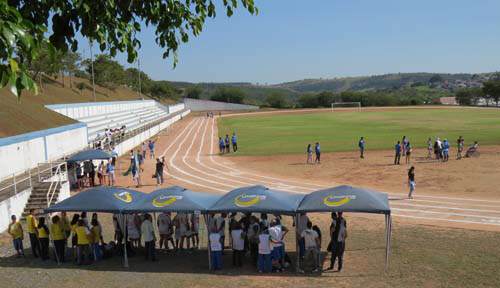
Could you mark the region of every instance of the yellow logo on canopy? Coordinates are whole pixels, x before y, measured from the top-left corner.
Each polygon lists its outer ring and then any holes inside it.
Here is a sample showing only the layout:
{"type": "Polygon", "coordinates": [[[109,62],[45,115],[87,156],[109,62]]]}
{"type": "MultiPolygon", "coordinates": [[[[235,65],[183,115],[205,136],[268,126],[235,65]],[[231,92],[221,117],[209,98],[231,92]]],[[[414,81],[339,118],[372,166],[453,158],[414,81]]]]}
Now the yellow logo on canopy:
{"type": "Polygon", "coordinates": [[[239,207],[250,207],[258,204],[261,200],[265,200],[267,196],[263,195],[252,195],[242,194],[244,195],[237,196],[235,199],[235,205],[237,205],[239,207]]]}
{"type": "Polygon", "coordinates": [[[159,208],[171,205],[177,201],[182,199],[182,196],[168,195],[161,195],[153,199],[152,204],[154,206],[159,208]]]}
{"type": "Polygon", "coordinates": [[[323,199],[323,202],[326,206],[331,207],[338,207],[344,205],[348,203],[352,200],[356,199],[356,196],[354,195],[329,195],[323,199]]]}
{"type": "Polygon", "coordinates": [[[133,199],[131,193],[130,193],[126,191],[121,191],[123,192],[116,192],[113,194],[115,198],[116,198],[126,203],[131,203],[133,199]]]}

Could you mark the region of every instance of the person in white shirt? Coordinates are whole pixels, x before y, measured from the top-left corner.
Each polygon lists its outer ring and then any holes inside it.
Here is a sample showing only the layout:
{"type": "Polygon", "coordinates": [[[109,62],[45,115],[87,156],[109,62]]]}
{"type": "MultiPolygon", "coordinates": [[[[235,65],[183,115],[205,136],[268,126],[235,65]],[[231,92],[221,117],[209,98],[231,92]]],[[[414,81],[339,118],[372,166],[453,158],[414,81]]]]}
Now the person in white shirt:
{"type": "Polygon", "coordinates": [[[258,250],[259,248],[258,265],[258,269],[259,273],[268,273],[272,271],[271,253],[271,249],[270,244],[271,242],[269,234],[267,229],[263,226],[261,228],[262,232],[259,236],[259,243],[258,250]]]}
{"type": "Polygon", "coordinates": [[[306,229],[301,233],[301,237],[304,241],[305,251],[305,256],[312,254],[314,260],[315,266],[313,272],[318,272],[320,263],[319,258],[319,249],[320,245],[319,240],[319,236],[317,232],[312,229],[312,223],[309,221],[307,224],[307,229],[306,229]]]}
{"type": "Polygon", "coordinates": [[[305,253],[305,248],[304,241],[301,236],[303,231],[308,228],[307,227],[307,223],[310,222],[308,217],[305,213],[301,213],[299,216],[298,223],[294,224],[297,225],[297,234],[296,236],[298,240],[299,238],[299,254],[300,258],[303,258],[305,253]]]}
{"type": "MultiPolygon", "coordinates": [[[[184,242],[186,238],[188,231],[188,215],[184,213],[177,213],[175,217],[174,216],[174,221],[176,229],[175,232],[176,248],[179,249],[183,250],[184,248],[184,242]]],[[[187,241],[186,240],[188,249],[190,246],[189,242],[187,241]]]]}
{"type": "Polygon", "coordinates": [[[158,230],[160,235],[160,239],[159,244],[161,250],[163,246],[168,252],[169,248],[169,244],[167,243],[171,242],[173,248],[171,249],[175,249],[175,244],[172,237],[172,221],[169,212],[165,212],[160,214],[159,215],[157,220],[158,230]]]}
{"type": "Polygon", "coordinates": [[[242,267],[243,265],[243,257],[245,252],[244,250],[245,234],[243,229],[243,225],[244,226],[242,222],[235,222],[231,228],[232,247],[233,251],[233,265],[238,267],[242,267]]]}
{"type": "Polygon", "coordinates": [[[274,266],[276,266],[278,270],[284,271],[284,263],[285,257],[284,240],[283,242],[284,236],[288,233],[288,229],[286,227],[282,226],[279,218],[277,218],[271,222],[271,228],[269,228],[269,232],[271,240],[271,248],[272,250],[271,255],[272,261],[274,266]]]}
{"type": "Polygon", "coordinates": [[[219,232],[215,229],[212,229],[212,230],[209,236],[210,248],[211,270],[215,271],[217,270],[221,270],[222,268],[222,248],[220,240],[220,236],[219,232]]]}
{"type": "Polygon", "coordinates": [[[156,238],[152,221],[151,215],[147,214],[144,215],[144,220],[141,225],[141,233],[145,246],[145,259],[147,260],[151,259],[152,261],[156,261],[155,250],[155,242],[156,238]]]}

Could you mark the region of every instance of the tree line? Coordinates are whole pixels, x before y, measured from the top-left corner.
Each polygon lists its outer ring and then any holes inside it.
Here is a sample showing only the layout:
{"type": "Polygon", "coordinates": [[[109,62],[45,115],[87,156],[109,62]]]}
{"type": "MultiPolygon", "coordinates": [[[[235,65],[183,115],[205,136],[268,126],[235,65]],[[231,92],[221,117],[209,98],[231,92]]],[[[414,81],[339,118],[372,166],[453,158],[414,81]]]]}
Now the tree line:
{"type": "Polygon", "coordinates": [[[495,102],[496,106],[498,106],[500,99],[500,74],[496,74],[492,79],[483,83],[483,87],[479,88],[479,87],[474,88],[462,89],[458,91],[455,96],[457,101],[460,105],[475,105],[479,104],[478,102],[482,99],[485,101],[487,106],[489,106],[491,102],[495,102]]]}

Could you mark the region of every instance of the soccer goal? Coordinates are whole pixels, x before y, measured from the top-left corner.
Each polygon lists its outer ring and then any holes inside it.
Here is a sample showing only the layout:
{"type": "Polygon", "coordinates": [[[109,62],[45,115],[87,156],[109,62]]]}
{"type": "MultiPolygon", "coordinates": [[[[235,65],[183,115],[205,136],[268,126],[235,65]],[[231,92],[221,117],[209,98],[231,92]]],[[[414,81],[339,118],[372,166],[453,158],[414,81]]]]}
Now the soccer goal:
{"type": "Polygon", "coordinates": [[[361,102],[334,102],[336,103],[331,103],[331,109],[333,113],[334,109],[345,108],[354,108],[354,110],[360,112],[361,110],[361,102]]]}

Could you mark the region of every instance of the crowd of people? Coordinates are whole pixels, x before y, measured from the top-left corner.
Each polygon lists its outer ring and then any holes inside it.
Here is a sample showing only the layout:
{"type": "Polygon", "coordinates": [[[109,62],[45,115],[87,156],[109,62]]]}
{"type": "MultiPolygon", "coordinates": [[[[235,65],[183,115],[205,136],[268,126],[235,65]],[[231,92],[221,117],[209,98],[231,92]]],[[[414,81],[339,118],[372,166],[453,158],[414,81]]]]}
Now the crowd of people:
{"type": "Polygon", "coordinates": [[[231,147],[232,145],[232,148],[233,152],[237,152],[238,148],[237,142],[237,137],[235,132],[234,131],[232,135],[230,138],[228,134],[226,134],[225,138],[219,137],[219,150],[220,154],[230,153],[231,147]]]}
{"type": "MultiPolygon", "coordinates": [[[[26,230],[29,240],[33,257],[46,261],[51,258],[58,263],[72,261],[78,265],[87,265],[123,253],[123,245],[127,245],[127,255],[134,256],[142,248],[146,260],[157,261],[157,251],[190,253],[200,247],[200,213],[175,213],[174,218],[170,212],[159,213],[155,220],[150,213],[128,215],[123,222],[120,214],[113,215],[114,240],[106,243],[103,236],[103,228],[95,212],[88,221],[87,212],[75,213],[70,220],[65,211],[51,217],[36,217],[32,209],[26,219],[26,230]],[[52,254],[49,248],[51,242],[53,245],[52,254]],[[124,242],[124,235],[128,236],[124,242]]],[[[254,266],[260,273],[283,272],[293,263],[290,257],[285,251],[285,237],[290,231],[283,223],[280,214],[270,217],[266,214],[247,213],[243,214],[233,213],[229,214],[209,214],[207,228],[209,232],[208,243],[210,250],[211,270],[223,270],[223,256],[228,246],[232,252],[232,266],[241,268],[245,262],[254,266]]],[[[320,228],[312,223],[306,214],[300,214],[294,222],[299,249],[299,271],[303,272],[307,261],[313,262],[312,272],[322,271],[321,257],[322,243],[322,234],[320,228]]],[[[347,224],[341,213],[332,213],[332,220],[329,231],[330,241],[326,249],[331,255],[330,269],[334,269],[334,265],[338,260],[338,271],[342,269],[343,257],[347,235],[347,224]]],[[[8,230],[18,257],[25,257],[23,242],[25,230],[13,214],[8,230]]]]}

